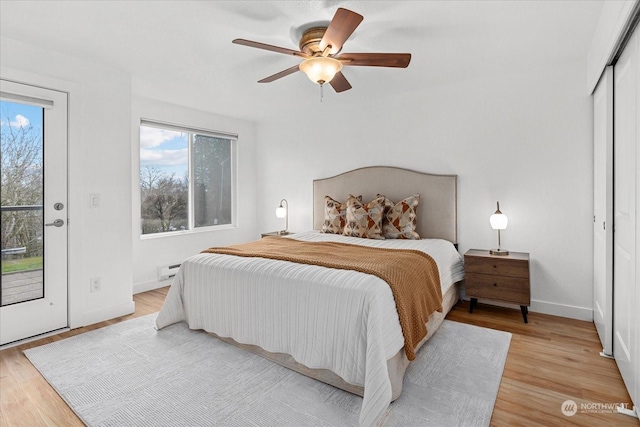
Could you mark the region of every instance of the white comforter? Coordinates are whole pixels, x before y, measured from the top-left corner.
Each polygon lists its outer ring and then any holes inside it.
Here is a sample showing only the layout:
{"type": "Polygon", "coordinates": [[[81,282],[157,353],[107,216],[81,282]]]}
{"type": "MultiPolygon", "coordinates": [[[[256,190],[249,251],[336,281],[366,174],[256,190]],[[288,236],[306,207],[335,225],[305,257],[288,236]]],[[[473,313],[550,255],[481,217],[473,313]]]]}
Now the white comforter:
{"type": "MultiPolygon", "coordinates": [[[[364,397],[359,421],[361,425],[373,425],[390,403],[392,393],[386,362],[403,347],[404,341],[390,287],[381,278],[363,273],[260,258],[249,258],[206,253],[193,256],[182,263],[156,321],[157,329],[185,320],[191,329],[202,329],[247,344],[257,345],[268,351],[289,354],[308,367],[329,369],[351,384],[364,386],[364,397]]],[[[410,240],[373,240],[318,233],[314,231],[292,235],[295,239],[309,241],[338,241],[359,245],[422,250],[432,256],[438,265],[443,291],[464,277],[462,258],[450,242],[436,239],[410,240]]]]}

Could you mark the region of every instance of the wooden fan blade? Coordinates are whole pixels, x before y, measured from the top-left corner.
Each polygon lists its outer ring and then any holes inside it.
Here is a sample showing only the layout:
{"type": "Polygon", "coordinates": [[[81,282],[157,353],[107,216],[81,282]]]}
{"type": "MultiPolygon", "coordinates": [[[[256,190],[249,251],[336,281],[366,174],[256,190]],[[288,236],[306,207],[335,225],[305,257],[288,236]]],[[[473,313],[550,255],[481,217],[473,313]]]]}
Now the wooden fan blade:
{"type": "Polygon", "coordinates": [[[274,81],[281,78],[299,71],[299,65],[296,65],[292,67],[275,74],[258,81],[258,83],[266,83],[274,81]]]}
{"type": "Polygon", "coordinates": [[[330,82],[329,82],[333,89],[338,93],[351,89],[352,87],[345,77],[342,72],[338,72],[330,82]]]}
{"type": "Polygon", "coordinates": [[[262,43],[248,40],[244,39],[233,39],[232,43],[246,46],[270,51],[280,53],[302,57],[306,58],[310,56],[303,52],[262,43]]]}
{"type": "Polygon", "coordinates": [[[328,54],[335,54],[341,50],[343,43],[347,40],[362,21],[363,20],[363,16],[349,10],[340,7],[336,12],[323,36],[318,48],[322,51],[329,45],[332,47],[328,54]]]}
{"type": "Polygon", "coordinates": [[[344,66],[371,66],[388,67],[405,68],[409,65],[411,58],[411,53],[344,53],[335,58],[342,62],[344,66]]]}

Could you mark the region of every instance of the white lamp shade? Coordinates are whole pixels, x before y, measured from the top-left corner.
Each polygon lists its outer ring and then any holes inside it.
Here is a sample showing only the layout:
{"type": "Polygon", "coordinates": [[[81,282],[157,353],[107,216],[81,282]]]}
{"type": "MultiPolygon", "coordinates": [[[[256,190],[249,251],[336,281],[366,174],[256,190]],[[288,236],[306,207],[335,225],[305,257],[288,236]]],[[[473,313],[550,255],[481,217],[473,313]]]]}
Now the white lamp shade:
{"type": "Polygon", "coordinates": [[[501,213],[497,213],[490,216],[490,222],[492,229],[497,230],[502,230],[506,229],[508,224],[508,220],[507,216],[501,213]]]}
{"type": "Polygon", "coordinates": [[[334,78],[335,74],[341,70],[343,66],[341,62],[335,59],[327,57],[323,57],[315,57],[309,58],[302,62],[299,67],[308,77],[313,83],[322,84],[329,82],[334,78]]]}
{"type": "Polygon", "coordinates": [[[281,205],[276,210],[276,217],[279,218],[285,218],[286,216],[286,208],[281,205]]]}

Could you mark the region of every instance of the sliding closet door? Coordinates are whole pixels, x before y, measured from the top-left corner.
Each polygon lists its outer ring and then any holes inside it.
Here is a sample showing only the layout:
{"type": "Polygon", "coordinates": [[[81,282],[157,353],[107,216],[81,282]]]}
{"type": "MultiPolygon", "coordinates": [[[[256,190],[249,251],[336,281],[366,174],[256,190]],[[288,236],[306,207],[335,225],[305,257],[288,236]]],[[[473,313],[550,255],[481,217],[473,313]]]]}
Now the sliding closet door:
{"type": "Polygon", "coordinates": [[[613,355],[613,281],[612,277],[613,259],[612,253],[613,237],[612,217],[613,211],[613,67],[609,66],[604,71],[593,95],[594,99],[594,222],[593,226],[594,252],[593,290],[594,294],[593,309],[594,322],[603,347],[603,353],[608,356],[613,355]]]}
{"type": "Polygon", "coordinates": [[[640,31],[636,31],[630,40],[615,66],[614,99],[614,218],[615,225],[614,238],[614,356],[630,395],[636,406],[640,405],[638,392],[640,379],[640,366],[638,319],[639,313],[637,264],[639,255],[637,251],[638,191],[637,182],[640,130],[640,31]]]}

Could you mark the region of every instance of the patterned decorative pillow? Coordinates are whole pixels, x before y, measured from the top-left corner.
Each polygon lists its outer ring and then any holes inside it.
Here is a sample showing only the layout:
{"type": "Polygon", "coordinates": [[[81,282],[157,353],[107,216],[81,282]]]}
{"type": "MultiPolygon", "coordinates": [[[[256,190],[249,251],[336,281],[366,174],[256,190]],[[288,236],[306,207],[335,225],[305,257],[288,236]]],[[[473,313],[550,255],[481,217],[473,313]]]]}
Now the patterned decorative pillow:
{"type": "MultiPolygon", "coordinates": [[[[321,230],[322,233],[337,234],[342,234],[346,223],[346,214],[347,202],[338,202],[326,194],[324,198],[325,210],[324,221],[321,230]]],[[[362,202],[362,196],[358,196],[356,199],[362,202]]]]}
{"type": "Polygon", "coordinates": [[[346,218],[346,224],[344,227],[343,235],[348,236],[375,239],[384,239],[382,232],[382,221],[384,216],[385,204],[385,197],[379,197],[366,204],[351,195],[347,201],[346,218]]]}
{"type": "Polygon", "coordinates": [[[385,211],[382,228],[384,237],[388,239],[412,239],[417,240],[421,238],[416,231],[417,221],[417,209],[420,198],[420,194],[415,194],[397,203],[394,202],[382,195],[378,194],[378,197],[384,198],[385,202],[385,211]]]}

